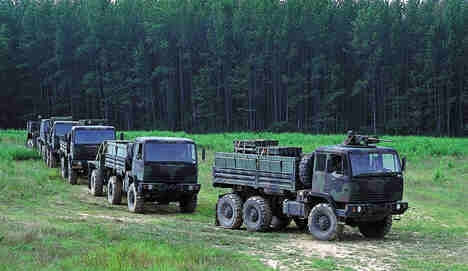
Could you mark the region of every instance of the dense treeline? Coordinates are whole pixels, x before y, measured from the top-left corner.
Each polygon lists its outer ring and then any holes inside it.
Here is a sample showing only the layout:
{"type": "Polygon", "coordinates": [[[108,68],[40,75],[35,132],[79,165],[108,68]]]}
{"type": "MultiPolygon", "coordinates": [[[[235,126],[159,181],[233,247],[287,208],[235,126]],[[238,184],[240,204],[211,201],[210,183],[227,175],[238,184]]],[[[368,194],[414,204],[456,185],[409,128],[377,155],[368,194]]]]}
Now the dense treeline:
{"type": "Polygon", "coordinates": [[[79,118],[102,117],[114,120],[123,129],[164,129],[193,131],[270,130],[304,131],[317,133],[342,132],[350,128],[380,133],[407,133],[458,136],[468,132],[468,2],[464,0],[431,1],[367,0],[135,0],[0,0],[0,127],[22,127],[25,119],[43,115],[72,115],[79,118]]]}

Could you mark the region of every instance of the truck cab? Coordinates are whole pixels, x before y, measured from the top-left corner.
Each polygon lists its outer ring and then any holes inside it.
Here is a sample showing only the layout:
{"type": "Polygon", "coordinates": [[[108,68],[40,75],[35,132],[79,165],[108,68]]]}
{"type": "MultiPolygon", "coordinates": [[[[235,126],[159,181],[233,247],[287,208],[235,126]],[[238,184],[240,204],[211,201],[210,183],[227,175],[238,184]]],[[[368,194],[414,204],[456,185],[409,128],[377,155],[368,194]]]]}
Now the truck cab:
{"type": "Polygon", "coordinates": [[[43,119],[40,121],[39,136],[37,141],[38,148],[44,161],[46,160],[46,144],[48,140],[49,131],[50,127],[50,119],[43,119]]]}
{"type": "Polygon", "coordinates": [[[355,146],[337,145],[326,147],[320,147],[315,152],[311,192],[328,195],[334,203],[337,209],[347,222],[352,224],[358,222],[379,220],[389,215],[401,213],[406,210],[407,204],[401,202],[403,195],[403,163],[395,149],[384,147],[370,146],[355,146]],[[385,207],[378,210],[371,210],[373,205],[380,205],[385,207]],[[360,212],[353,212],[353,208],[361,210],[360,212]]]}
{"type": "MultiPolygon", "coordinates": [[[[200,189],[200,185],[197,182],[198,173],[196,144],[192,140],[182,138],[148,137],[141,137],[134,140],[132,148],[132,153],[131,174],[134,185],[138,192],[144,194],[146,199],[164,204],[174,201],[178,201],[194,195],[195,197],[200,189]]],[[[127,182],[124,185],[127,189],[131,184],[127,182]]]]}
{"type": "Polygon", "coordinates": [[[78,176],[81,174],[87,177],[88,173],[88,161],[95,159],[99,147],[104,140],[115,140],[116,136],[115,128],[112,126],[94,125],[90,126],[83,126],[73,126],[70,131],[60,142],[60,158],[61,174],[63,178],[68,179],[69,183],[76,184],[78,176]]]}
{"type": "Polygon", "coordinates": [[[105,141],[101,146],[95,160],[88,163],[91,174],[88,177],[91,194],[98,196],[102,195],[104,186],[107,186],[107,198],[110,204],[120,204],[123,193],[127,194],[127,201],[129,212],[143,213],[145,203],[156,203],[165,205],[171,202],[179,202],[179,206],[182,212],[189,213],[194,212],[197,205],[197,196],[200,189],[197,179],[198,173],[196,144],[193,140],[182,138],[156,137],[139,137],[132,141],[120,140],[105,141]]]}
{"type": "Polygon", "coordinates": [[[137,138],[133,146],[133,155],[132,170],[135,174],[134,176],[136,181],[147,183],[164,183],[168,184],[181,182],[188,183],[196,183],[198,171],[197,166],[197,152],[195,143],[191,140],[187,139],[171,138],[137,138]]]}
{"type": "Polygon", "coordinates": [[[67,121],[60,120],[56,121],[53,121],[52,125],[50,129],[46,144],[47,144],[47,148],[46,159],[48,167],[53,168],[57,167],[57,164],[59,160],[60,140],[63,140],[65,137],[71,130],[73,126],[78,125],[78,122],[72,121],[67,121]]]}
{"type": "Polygon", "coordinates": [[[39,135],[40,121],[28,120],[27,123],[27,135],[26,146],[29,148],[36,148],[37,144],[37,138],[39,135]]]}

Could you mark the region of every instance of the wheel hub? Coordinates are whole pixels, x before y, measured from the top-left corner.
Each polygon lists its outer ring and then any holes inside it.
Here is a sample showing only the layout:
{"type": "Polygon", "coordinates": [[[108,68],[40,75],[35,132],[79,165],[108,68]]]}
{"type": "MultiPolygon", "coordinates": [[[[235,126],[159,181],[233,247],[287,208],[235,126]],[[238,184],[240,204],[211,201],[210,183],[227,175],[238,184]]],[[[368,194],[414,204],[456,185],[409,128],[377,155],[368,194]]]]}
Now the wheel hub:
{"type": "Polygon", "coordinates": [[[254,208],[251,208],[249,212],[249,217],[252,222],[257,222],[259,217],[258,211],[254,208]]]}
{"type": "Polygon", "coordinates": [[[228,204],[223,204],[222,212],[225,217],[229,219],[231,219],[233,216],[233,211],[232,207],[228,204]]]}
{"type": "Polygon", "coordinates": [[[330,221],[328,217],[323,215],[321,216],[320,216],[318,220],[318,224],[319,228],[323,231],[327,230],[330,226],[330,221]]]}

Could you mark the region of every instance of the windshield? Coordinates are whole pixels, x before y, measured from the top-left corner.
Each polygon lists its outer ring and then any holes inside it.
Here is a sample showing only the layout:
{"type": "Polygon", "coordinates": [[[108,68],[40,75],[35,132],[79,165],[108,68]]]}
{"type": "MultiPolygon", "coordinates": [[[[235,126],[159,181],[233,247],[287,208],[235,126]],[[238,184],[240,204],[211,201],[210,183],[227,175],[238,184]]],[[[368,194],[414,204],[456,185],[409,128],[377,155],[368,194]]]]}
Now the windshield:
{"type": "Polygon", "coordinates": [[[352,165],[353,176],[364,174],[375,174],[388,173],[401,172],[400,165],[398,157],[395,153],[350,153],[351,166],[352,165]]]}
{"type": "Polygon", "coordinates": [[[154,162],[186,162],[191,163],[196,161],[196,154],[195,145],[191,143],[145,143],[145,161],[154,162]]]}
{"type": "Polygon", "coordinates": [[[114,129],[99,129],[93,130],[88,129],[84,130],[75,130],[74,141],[75,144],[84,144],[95,145],[100,144],[105,140],[114,140],[115,138],[115,133],[114,129]]]}
{"type": "Polygon", "coordinates": [[[69,132],[73,126],[73,124],[71,123],[63,123],[61,124],[56,124],[55,127],[55,136],[63,136],[69,132]]]}

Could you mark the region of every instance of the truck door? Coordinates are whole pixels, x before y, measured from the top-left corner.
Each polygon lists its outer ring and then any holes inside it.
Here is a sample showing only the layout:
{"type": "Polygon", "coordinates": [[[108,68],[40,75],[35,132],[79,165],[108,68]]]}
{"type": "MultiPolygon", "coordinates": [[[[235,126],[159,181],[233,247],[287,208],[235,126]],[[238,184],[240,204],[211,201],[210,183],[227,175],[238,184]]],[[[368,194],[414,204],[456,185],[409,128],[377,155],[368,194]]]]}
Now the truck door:
{"type": "Polygon", "coordinates": [[[143,180],[144,167],[143,152],[143,143],[139,143],[134,145],[134,152],[132,166],[132,172],[135,177],[136,175],[136,180],[141,181],[143,180]]]}
{"type": "Polygon", "coordinates": [[[314,163],[314,170],[312,182],[312,191],[315,192],[320,193],[324,193],[325,188],[326,166],[327,158],[327,154],[325,153],[316,153],[316,155],[314,163]]]}

